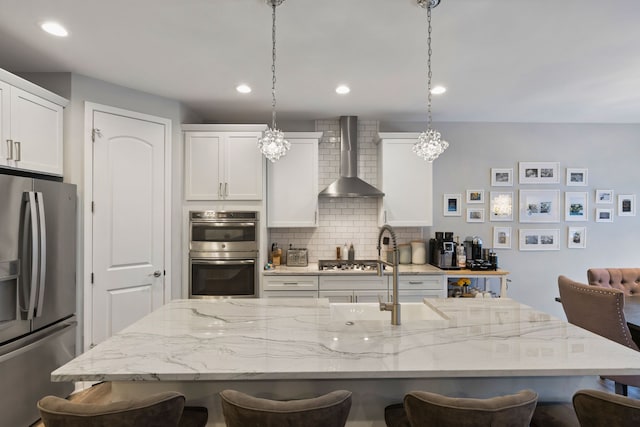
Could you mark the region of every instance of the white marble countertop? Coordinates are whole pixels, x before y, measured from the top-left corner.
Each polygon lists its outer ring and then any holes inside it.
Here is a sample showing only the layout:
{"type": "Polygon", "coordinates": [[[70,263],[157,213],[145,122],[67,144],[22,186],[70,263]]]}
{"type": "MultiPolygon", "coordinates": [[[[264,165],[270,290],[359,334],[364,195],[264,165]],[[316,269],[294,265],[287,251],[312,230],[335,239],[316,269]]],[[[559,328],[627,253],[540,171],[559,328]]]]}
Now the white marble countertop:
{"type": "Polygon", "coordinates": [[[539,312],[506,298],[488,300],[460,299],[425,300],[426,304],[443,317],[439,320],[404,321],[402,325],[392,326],[389,321],[364,321],[349,325],[332,317],[327,299],[264,299],[176,300],[164,306],[53,372],[53,381],[176,381],[363,378],[452,378],[640,374],[640,353],[590,333],[544,313],[539,312]]]}

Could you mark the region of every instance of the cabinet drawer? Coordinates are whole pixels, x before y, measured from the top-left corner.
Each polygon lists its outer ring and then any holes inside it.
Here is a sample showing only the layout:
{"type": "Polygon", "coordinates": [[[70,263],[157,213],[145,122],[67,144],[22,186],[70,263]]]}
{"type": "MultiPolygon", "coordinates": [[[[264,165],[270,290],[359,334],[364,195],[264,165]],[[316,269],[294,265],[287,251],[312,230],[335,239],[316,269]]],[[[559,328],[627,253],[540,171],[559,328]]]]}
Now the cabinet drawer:
{"type": "Polygon", "coordinates": [[[387,290],[387,278],[383,276],[379,277],[375,275],[368,276],[360,275],[356,276],[353,275],[349,276],[320,276],[319,286],[319,290],[387,290]]]}
{"type": "Polygon", "coordinates": [[[264,291],[262,295],[263,298],[317,298],[319,293],[315,290],[277,290],[275,291],[264,291]]]}
{"type": "Polygon", "coordinates": [[[263,291],[282,291],[286,290],[297,291],[318,291],[318,276],[264,276],[263,285],[263,291]]]}
{"type": "Polygon", "coordinates": [[[440,291],[445,289],[444,280],[443,276],[434,275],[436,276],[426,275],[401,275],[398,279],[398,285],[401,290],[421,289],[428,290],[436,290],[440,291]]]}

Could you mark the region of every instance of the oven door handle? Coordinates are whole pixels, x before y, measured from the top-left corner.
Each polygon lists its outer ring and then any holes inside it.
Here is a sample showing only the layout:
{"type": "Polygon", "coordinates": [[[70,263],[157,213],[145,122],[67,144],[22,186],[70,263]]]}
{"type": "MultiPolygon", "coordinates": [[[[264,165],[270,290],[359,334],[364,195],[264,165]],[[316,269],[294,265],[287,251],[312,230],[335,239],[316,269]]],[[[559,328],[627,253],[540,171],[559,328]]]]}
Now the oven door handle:
{"type": "Polygon", "coordinates": [[[247,259],[239,260],[224,260],[202,259],[191,259],[192,264],[203,265],[251,265],[257,262],[254,260],[245,260],[247,259]]]}
{"type": "Polygon", "coordinates": [[[237,226],[250,227],[255,227],[258,225],[254,222],[247,222],[225,221],[221,221],[191,221],[191,225],[203,225],[215,227],[227,227],[231,225],[237,226]]]}

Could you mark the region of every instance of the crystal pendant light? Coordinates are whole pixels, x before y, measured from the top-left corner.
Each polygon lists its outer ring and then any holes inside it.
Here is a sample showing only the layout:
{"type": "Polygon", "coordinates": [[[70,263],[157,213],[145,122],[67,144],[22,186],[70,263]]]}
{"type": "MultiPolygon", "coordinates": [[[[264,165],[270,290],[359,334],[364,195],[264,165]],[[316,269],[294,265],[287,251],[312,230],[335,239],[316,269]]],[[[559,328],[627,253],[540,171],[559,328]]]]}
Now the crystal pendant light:
{"type": "Polygon", "coordinates": [[[258,141],[258,147],[263,155],[272,162],[274,162],[286,154],[290,148],[290,144],[284,137],[284,133],[276,128],[276,89],[275,91],[276,80],[276,7],[283,3],[284,0],[267,0],[267,4],[272,5],[272,96],[272,121],[271,128],[266,130],[258,141]]]}
{"type": "Polygon", "coordinates": [[[440,0],[417,0],[419,6],[427,9],[428,33],[428,108],[428,117],[427,130],[419,135],[418,140],[413,147],[413,151],[419,156],[427,161],[432,162],[441,154],[446,150],[449,145],[446,141],[441,138],[441,133],[432,128],[431,96],[432,98],[431,85],[432,72],[431,69],[431,57],[432,53],[431,42],[431,35],[432,31],[431,22],[431,10],[440,4],[440,0]]]}

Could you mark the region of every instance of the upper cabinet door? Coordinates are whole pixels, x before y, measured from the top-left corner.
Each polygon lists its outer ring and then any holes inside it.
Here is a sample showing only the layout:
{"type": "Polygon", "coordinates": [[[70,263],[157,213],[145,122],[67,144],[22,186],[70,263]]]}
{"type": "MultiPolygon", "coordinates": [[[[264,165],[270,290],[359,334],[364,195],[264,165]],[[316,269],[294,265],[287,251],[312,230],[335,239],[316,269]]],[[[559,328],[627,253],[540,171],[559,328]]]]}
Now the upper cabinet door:
{"type": "Polygon", "coordinates": [[[228,200],[262,200],[263,187],[264,159],[258,148],[258,140],[261,135],[260,133],[230,133],[225,136],[223,175],[220,179],[223,183],[224,198],[228,200]]]}
{"type": "Polygon", "coordinates": [[[191,125],[187,124],[182,126],[185,131],[185,200],[263,200],[263,191],[264,160],[258,148],[258,140],[262,134],[263,125],[191,125]]]}
{"type": "Polygon", "coordinates": [[[10,131],[13,142],[13,157],[16,167],[50,174],[62,175],[63,171],[63,107],[20,89],[12,86],[11,91],[10,131]]]}
{"type": "Polygon", "coordinates": [[[14,166],[13,161],[13,143],[10,138],[10,86],[0,80],[0,166],[14,166]]]}
{"type": "Polygon", "coordinates": [[[267,227],[317,227],[318,193],[318,141],[322,133],[318,132],[311,133],[288,133],[284,135],[291,144],[291,148],[287,154],[274,163],[268,162],[267,171],[267,227]]]}
{"type": "Polygon", "coordinates": [[[185,135],[185,200],[217,200],[222,199],[224,190],[220,177],[220,152],[223,142],[224,134],[204,132],[187,132],[185,135]]]}
{"type": "Polygon", "coordinates": [[[412,151],[412,146],[416,142],[418,134],[397,134],[380,134],[381,140],[379,147],[379,184],[385,194],[380,203],[380,224],[386,223],[393,226],[431,226],[433,222],[433,203],[432,164],[423,160],[412,151]]]}

